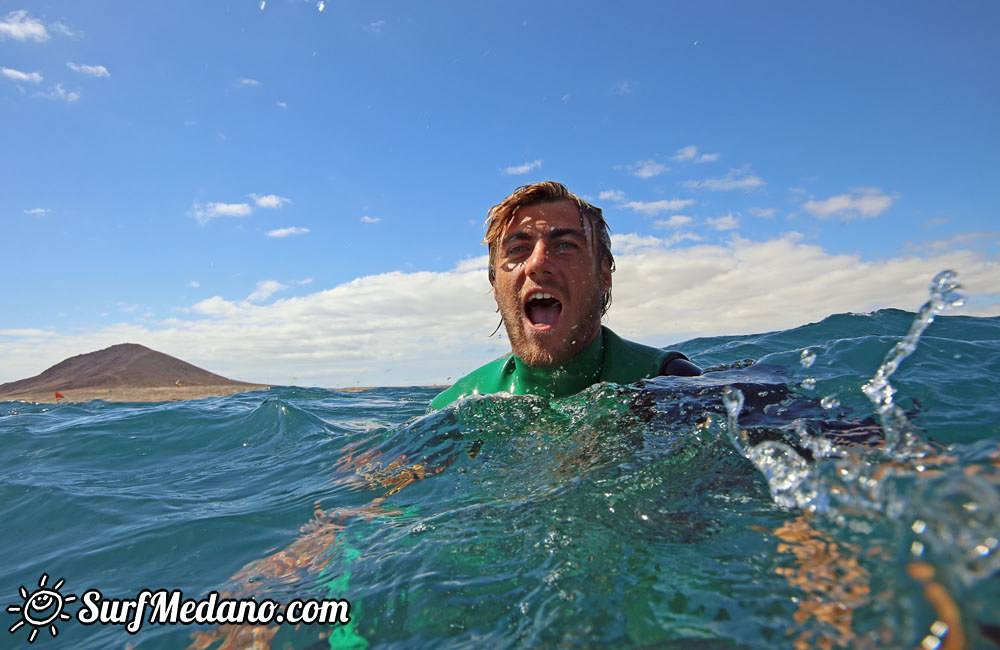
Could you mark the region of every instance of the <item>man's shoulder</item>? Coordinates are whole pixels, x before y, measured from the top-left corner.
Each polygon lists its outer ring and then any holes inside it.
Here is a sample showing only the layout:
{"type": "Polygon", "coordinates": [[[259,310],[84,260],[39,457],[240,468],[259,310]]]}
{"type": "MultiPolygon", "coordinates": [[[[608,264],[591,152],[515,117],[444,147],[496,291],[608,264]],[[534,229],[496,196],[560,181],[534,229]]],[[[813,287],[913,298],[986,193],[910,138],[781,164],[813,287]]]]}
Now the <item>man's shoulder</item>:
{"type": "Polygon", "coordinates": [[[608,328],[604,326],[605,348],[604,369],[602,373],[603,380],[621,384],[627,384],[661,375],[680,375],[691,376],[700,374],[700,369],[692,363],[680,352],[668,351],[621,338],[608,328]]]}
{"type": "Polygon", "coordinates": [[[504,375],[505,366],[512,357],[512,353],[508,353],[480,367],[458,380],[450,387],[435,397],[430,403],[429,410],[438,410],[457,400],[472,394],[486,394],[501,391],[501,380],[504,375]]]}

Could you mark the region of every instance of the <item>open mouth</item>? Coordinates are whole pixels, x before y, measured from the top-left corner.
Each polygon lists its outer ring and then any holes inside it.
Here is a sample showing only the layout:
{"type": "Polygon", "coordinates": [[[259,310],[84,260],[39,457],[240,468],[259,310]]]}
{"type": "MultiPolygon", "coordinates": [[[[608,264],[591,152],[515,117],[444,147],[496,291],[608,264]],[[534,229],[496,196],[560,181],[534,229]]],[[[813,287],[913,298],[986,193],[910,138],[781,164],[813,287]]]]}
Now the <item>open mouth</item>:
{"type": "Polygon", "coordinates": [[[524,312],[530,324],[541,329],[548,329],[554,326],[560,317],[562,309],[562,303],[551,294],[542,292],[531,294],[527,299],[524,306],[524,312]]]}

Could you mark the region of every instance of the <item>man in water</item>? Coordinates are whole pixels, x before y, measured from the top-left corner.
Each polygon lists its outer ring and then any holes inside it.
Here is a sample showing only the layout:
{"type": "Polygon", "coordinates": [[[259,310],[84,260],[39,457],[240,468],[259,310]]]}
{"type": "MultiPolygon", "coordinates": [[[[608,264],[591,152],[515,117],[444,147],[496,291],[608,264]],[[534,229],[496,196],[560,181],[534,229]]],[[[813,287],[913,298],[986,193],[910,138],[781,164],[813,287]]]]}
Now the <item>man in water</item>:
{"type": "Polygon", "coordinates": [[[624,340],[600,323],[610,304],[614,261],[610,248],[610,235],[601,210],[570,192],[560,183],[548,181],[520,187],[488,213],[485,242],[489,248],[489,279],[513,351],[463,377],[431,402],[431,409],[439,409],[467,395],[503,392],[559,397],[575,393],[601,381],[625,384],[660,375],[699,376],[700,370],[683,355],[624,340]]]}

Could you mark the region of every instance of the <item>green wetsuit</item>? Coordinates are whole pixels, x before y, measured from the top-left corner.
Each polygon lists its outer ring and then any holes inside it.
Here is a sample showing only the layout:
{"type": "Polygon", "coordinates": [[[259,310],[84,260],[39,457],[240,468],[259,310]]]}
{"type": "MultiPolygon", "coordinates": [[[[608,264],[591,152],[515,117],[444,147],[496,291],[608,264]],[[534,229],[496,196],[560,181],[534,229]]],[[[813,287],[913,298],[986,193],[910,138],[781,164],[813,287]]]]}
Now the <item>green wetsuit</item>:
{"type": "Polygon", "coordinates": [[[630,384],[642,379],[663,375],[698,375],[701,371],[681,353],[671,352],[625,340],[603,325],[600,332],[591,344],[570,360],[556,368],[538,368],[529,366],[512,352],[483,366],[464,377],[433,399],[428,410],[436,410],[468,395],[506,392],[516,395],[530,394],[559,398],[576,393],[595,383],[606,382],[630,384]]]}

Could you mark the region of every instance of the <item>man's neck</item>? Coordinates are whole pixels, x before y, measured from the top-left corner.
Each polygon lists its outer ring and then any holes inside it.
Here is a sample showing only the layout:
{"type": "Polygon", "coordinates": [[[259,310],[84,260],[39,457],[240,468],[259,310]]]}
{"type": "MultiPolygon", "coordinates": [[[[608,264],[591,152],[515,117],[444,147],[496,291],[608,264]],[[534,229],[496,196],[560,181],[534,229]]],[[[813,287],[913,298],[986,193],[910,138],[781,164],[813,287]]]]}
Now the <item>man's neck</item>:
{"type": "Polygon", "coordinates": [[[560,397],[573,394],[599,381],[603,362],[603,331],[599,330],[594,340],[576,355],[559,366],[551,367],[540,367],[530,366],[514,354],[515,371],[512,380],[517,387],[516,394],[533,394],[550,397],[560,397]]]}

